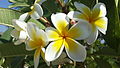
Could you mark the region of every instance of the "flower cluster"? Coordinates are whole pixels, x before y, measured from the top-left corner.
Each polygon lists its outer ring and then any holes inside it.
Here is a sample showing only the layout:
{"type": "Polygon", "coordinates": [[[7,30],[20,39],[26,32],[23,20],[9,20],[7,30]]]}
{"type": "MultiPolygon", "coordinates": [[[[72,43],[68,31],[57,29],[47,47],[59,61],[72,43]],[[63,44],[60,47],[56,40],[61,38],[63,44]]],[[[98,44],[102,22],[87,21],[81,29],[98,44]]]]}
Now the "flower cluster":
{"type": "Polygon", "coordinates": [[[97,38],[98,34],[98,30],[104,34],[106,33],[107,27],[107,17],[105,17],[106,13],[106,8],[104,4],[102,3],[100,3],[96,4],[92,10],[83,4],[81,3],[75,2],[74,4],[78,11],[71,11],[67,14],[63,13],[59,13],[53,14],[51,16],[51,20],[54,27],[47,27],[44,29],[40,29],[35,23],[29,22],[26,23],[25,20],[28,17],[26,16],[31,16],[31,18],[36,19],[40,19],[43,15],[43,11],[41,6],[40,5],[46,0],[36,0],[34,4],[31,8],[31,11],[20,16],[21,17],[17,20],[13,20],[13,24],[15,29],[11,32],[11,36],[14,37],[15,43],[15,45],[18,45],[22,43],[23,41],[26,45],[26,50],[35,50],[34,59],[34,67],[37,68],[39,63],[39,57],[41,56],[49,66],[50,62],[54,61],[60,57],[60,55],[63,53],[64,49],[66,54],[72,61],[83,62],[86,58],[86,51],[85,46],[84,46],[77,41],[79,40],[83,40],[87,42],[88,44],[92,44],[97,38]],[[73,20],[77,23],[75,23],[71,25],[69,21],[73,20]]]}

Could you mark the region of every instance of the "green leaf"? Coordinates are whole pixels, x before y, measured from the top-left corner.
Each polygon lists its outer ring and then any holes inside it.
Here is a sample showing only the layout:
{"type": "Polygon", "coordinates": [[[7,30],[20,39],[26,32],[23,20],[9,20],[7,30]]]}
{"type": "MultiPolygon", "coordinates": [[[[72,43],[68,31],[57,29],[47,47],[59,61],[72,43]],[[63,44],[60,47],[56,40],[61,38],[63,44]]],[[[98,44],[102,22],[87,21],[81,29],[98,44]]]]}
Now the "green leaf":
{"type": "Polygon", "coordinates": [[[93,54],[104,56],[118,56],[117,52],[113,49],[111,48],[105,47],[103,48],[93,54]]]}
{"type": "Polygon", "coordinates": [[[19,56],[32,55],[34,54],[34,51],[26,51],[25,46],[24,44],[16,46],[12,43],[3,43],[5,44],[0,44],[0,57],[12,57],[19,56]]]}
{"type": "Polygon", "coordinates": [[[57,12],[62,9],[57,5],[58,4],[54,1],[56,0],[49,0],[45,1],[42,5],[43,5],[43,8],[46,8],[50,11],[48,12],[55,13],[57,12]]]}
{"type": "Polygon", "coordinates": [[[9,8],[18,7],[28,7],[29,5],[25,3],[13,3],[12,5],[8,6],[9,8]]]}
{"type": "Polygon", "coordinates": [[[12,20],[14,19],[18,19],[19,17],[22,13],[19,12],[15,10],[10,9],[0,8],[0,17],[1,15],[0,20],[0,24],[13,27],[12,24],[12,20]]]}
{"type": "Polygon", "coordinates": [[[10,27],[9,27],[7,31],[6,30],[0,38],[1,39],[8,40],[8,42],[11,38],[11,34],[10,36],[12,30],[14,29],[10,27]]]}
{"type": "Polygon", "coordinates": [[[108,61],[107,63],[107,61],[100,58],[95,58],[95,60],[99,68],[112,68],[112,67],[109,63],[108,61]]]}

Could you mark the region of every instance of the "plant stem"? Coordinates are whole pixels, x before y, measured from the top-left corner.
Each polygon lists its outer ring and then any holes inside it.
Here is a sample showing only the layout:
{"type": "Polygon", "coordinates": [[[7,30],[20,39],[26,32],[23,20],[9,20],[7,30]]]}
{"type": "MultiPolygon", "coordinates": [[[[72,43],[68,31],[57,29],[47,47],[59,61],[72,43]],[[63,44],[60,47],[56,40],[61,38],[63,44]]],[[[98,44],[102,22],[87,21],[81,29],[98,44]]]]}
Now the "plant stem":
{"type": "Polygon", "coordinates": [[[49,21],[44,17],[41,17],[40,19],[43,23],[44,21],[45,26],[50,27],[51,25],[49,21]]]}
{"type": "Polygon", "coordinates": [[[63,6],[63,5],[60,0],[56,0],[59,4],[62,8],[63,6]]]}

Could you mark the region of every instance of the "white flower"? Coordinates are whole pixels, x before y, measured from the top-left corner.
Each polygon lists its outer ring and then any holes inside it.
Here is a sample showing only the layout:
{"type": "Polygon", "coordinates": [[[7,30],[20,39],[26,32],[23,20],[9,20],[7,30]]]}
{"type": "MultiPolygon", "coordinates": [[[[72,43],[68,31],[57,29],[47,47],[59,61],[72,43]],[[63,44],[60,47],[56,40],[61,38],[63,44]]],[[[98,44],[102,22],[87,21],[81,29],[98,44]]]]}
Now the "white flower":
{"type": "Polygon", "coordinates": [[[87,38],[89,35],[89,24],[84,21],[80,20],[82,21],[79,21],[79,23],[75,24],[69,29],[69,20],[66,15],[67,14],[62,13],[58,13],[56,14],[52,14],[51,19],[53,24],[56,28],[56,29],[52,27],[48,27],[46,30],[48,37],[49,41],[52,41],[48,46],[46,49],[45,58],[47,61],[53,61],[58,58],[61,54],[65,46],[65,48],[66,52],[69,58],[73,59],[72,60],[81,62],[85,60],[86,56],[86,50],[84,46],[83,46],[78,42],[75,40],[81,40],[87,38]]]}
{"type": "Polygon", "coordinates": [[[48,64],[49,66],[49,61],[48,63],[45,59],[45,55],[44,57],[45,53],[45,49],[44,48],[48,43],[48,39],[46,33],[41,29],[40,29],[33,23],[28,22],[27,24],[27,28],[28,38],[26,42],[26,50],[32,50],[37,49],[35,50],[34,59],[34,67],[37,68],[39,63],[40,53],[43,58],[48,64]]]}
{"type": "Polygon", "coordinates": [[[81,20],[89,21],[87,22],[91,25],[92,29],[91,33],[87,39],[85,40],[89,43],[87,44],[93,44],[91,43],[95,42],[96,38],[97,40],[98,34],[98,30],[104,34],[106,34],[107,27],[108,21],[107,17],[105,17],[106,15],[106,8],[104,4],[102,3],[98,3],[94,6],[92,10],[90,10],[90,8],[85,5],[84,4],[75,2],[74,4],[75,6],[80,12],[76,11],[73,11],[69,12],[67,16],[72,19],[77,21],[83,19],[81,20]]]}
{"type": "Polygon", "coordinates": [[[11,36],[15,38],[17,41],[13,44],[17,45],[21,44],[23,41],[24,43],[27,37],[26,28],[26,23],[25,22],[20,20],[15,20],[14,18],[12,25],[13,23],[13,25],[15,29],[11,32],[11,36]]]}

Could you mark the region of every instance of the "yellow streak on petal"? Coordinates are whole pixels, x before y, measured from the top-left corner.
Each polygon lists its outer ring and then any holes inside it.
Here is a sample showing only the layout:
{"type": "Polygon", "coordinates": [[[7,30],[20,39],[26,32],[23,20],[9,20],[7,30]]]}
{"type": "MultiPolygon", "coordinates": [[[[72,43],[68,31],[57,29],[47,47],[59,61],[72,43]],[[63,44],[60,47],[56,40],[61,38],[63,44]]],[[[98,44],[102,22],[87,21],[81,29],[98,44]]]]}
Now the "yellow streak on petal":
{"type": "Polygon", "coordinates": [[[102,18],[99,19],[94,22],[95,25],[101,28],[106,28],[105,24],[108,23],[102,18]]]}
{"type": "Polygon", "coordinates": [[[55,32],[57,31],[50,30],[48,31],[47,32],[48,38],[50,39],[54,39],[55,40],[60,39],[60,37],[59,33],[55,32]]]}
{"type": "Polygon", "coordinates": [[[28,43],[30,47],[34,49],[42,46],[44,47],[45,42],[41,39],[37,39],[35,40],[30,40],[28,43]]]}
{"type": "Polygon", "coordinates": [[[63,20],[60,20],[55,23],[57,23],[56,27],[60,33],[64,32],[63,33],[67,31],[68,29],[68,25],[67,21],[63,20]]]}
{"type": "Polygon", "coordinates": [[[64,41],[64,39],[59,39],[61,40],[54,41],[53,47],[53,51],[58,52],[62,46],[64,41]]]}
{"type": "Polygon", "coordinates": [[[34,55],[34,58],[38,58],[36,57],[39,56],[41,51],[41,48],[37,48],[34,55]]]}

